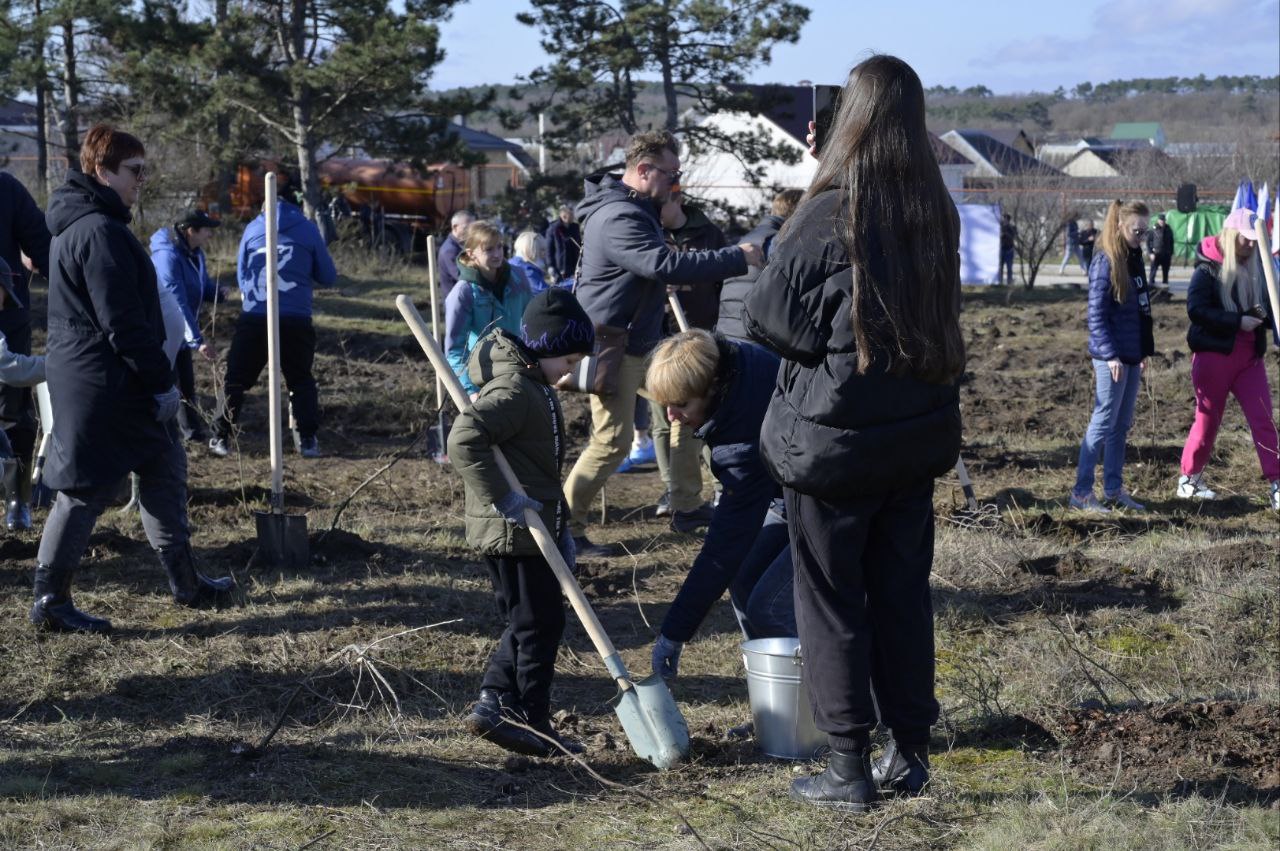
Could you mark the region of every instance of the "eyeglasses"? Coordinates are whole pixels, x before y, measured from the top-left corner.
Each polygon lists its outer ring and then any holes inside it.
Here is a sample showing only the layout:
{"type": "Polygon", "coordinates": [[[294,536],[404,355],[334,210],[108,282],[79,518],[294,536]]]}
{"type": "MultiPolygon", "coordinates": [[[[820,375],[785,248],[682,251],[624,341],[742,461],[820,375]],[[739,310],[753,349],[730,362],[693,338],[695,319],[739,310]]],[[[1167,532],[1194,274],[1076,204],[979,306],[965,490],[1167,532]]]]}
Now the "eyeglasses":
{"type": "Polygon", "coordinates": [[[667,176],[672,183],[678,183],[683,175],[683,171],[679,169],[673,170],[668,170],[652,163],[647,163],[652,169],[660,172],[667,176]]]}
{"type": "Polygon", "coordinates": [[[122,163],[121,167],[131,172],[137,181],[143,181],[149,173],[145,164],[128,164],[122,163]]]}

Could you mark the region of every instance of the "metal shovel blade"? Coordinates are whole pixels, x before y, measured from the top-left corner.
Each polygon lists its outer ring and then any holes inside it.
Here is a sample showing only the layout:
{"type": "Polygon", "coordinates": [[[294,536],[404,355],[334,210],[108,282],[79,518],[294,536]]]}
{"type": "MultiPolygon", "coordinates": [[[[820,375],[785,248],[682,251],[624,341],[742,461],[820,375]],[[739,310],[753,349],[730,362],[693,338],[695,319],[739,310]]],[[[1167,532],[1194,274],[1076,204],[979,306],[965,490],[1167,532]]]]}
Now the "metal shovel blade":
{"type": "Polygon", "coordinates": [[[266,564],[273,566],[295,568],[307,567],[309,561],[309,543],[307,531],[307,518],[305,514],[287,514],[268,511],[254,511],[257,532],[258,550],[266,564]]]}
{"type": "Polygon", "coordinates": [[[690,739],[688,727],[666,683],[659,674],[653,674],[643,680],[631,683],[631,688],[621,690],[613,699],[612,704],[628,739],[637,755],[661,769],[668,769],[680,762],[689,753],[690,739]]]}

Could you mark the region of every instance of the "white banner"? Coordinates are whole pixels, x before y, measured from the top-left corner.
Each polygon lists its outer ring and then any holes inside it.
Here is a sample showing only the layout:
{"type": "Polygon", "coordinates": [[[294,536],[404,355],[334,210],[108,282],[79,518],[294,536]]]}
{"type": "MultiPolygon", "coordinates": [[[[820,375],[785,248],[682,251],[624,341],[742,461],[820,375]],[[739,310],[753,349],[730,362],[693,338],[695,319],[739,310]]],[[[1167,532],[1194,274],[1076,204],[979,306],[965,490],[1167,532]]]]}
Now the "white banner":
{"type": "Polygon", "coordinates": [[[961,222],[960,243],[961,265],[961,283],[966,284],[980,284],[989,285],[998,283],[1000,236],[1000,207],[996,205],[962,204],[957,206],[961,222]]]}

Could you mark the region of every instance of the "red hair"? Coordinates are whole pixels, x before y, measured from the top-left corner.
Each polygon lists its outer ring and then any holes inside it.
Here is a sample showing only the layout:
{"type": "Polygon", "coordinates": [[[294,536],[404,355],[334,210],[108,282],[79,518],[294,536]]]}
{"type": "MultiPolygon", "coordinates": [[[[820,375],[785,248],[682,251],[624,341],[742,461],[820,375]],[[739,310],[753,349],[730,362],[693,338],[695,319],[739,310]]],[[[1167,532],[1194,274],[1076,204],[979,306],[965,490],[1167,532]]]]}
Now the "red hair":
{"type": "Polygon", "coordinates": [[[82,172],[87,175],[94,175],[99,165],[112,172],[118,172],[120,164],[125,159],[145,156],[145,149],[142,142],[131,134],[117,130],[112,126],[99,123],[91,128],[85,138],[80,151],[80,163],[82,172]]]}

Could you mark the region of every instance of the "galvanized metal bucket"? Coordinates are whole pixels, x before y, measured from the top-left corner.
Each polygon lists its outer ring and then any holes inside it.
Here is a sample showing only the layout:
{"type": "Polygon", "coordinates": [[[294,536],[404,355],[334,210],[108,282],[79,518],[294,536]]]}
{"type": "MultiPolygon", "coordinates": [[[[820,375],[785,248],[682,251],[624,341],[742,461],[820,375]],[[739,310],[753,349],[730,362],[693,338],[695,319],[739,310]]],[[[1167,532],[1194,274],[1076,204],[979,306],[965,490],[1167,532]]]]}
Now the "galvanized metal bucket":
{"type": "Polygon", "coordinates": [[[766,755],[786,759],[814,759],[827,742],[825,735],[816,729],[807,693],[801,678],[802,663],[799,639],[792,637],[747,640],[741,644],[757,743],[766,755]]]}

